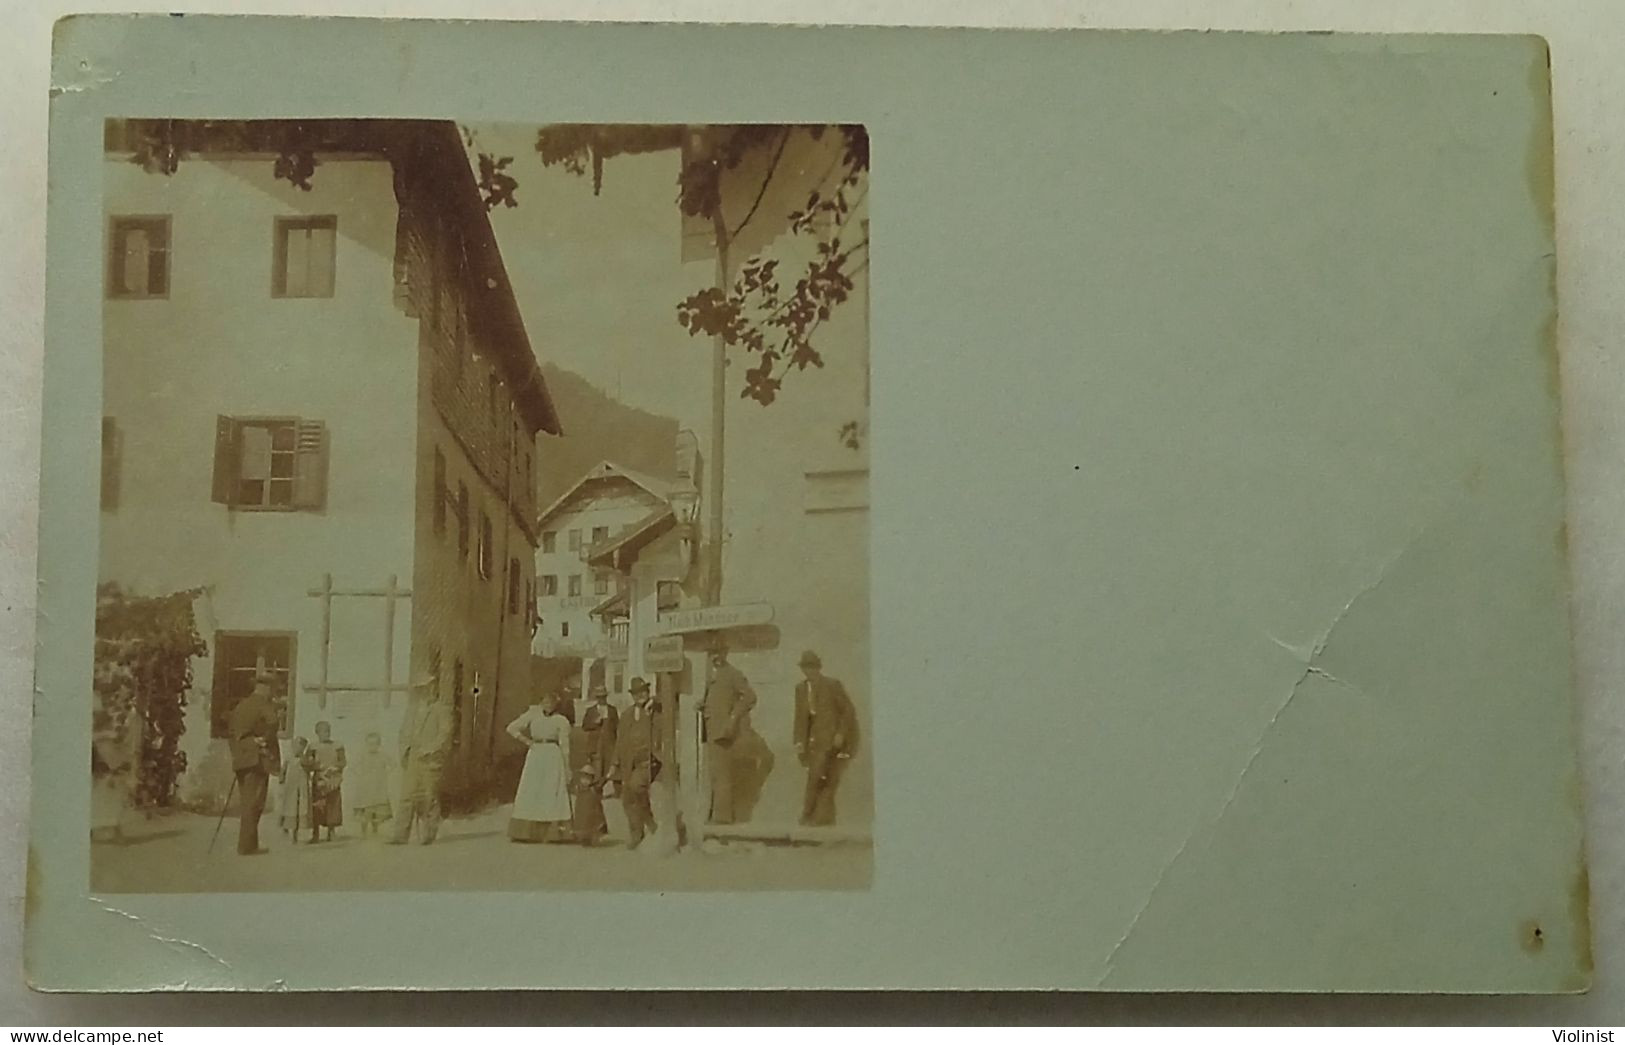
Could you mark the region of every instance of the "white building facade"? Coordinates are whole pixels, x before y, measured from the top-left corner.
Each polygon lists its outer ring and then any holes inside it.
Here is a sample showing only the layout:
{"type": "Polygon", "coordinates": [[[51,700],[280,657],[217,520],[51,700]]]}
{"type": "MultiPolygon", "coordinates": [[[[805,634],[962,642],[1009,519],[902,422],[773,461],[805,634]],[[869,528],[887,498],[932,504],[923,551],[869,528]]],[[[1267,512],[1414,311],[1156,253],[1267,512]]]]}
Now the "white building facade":
{"type": "MultiPolygon", "coordinates": [[[[412,679],[437,671],[450,698],[451,636],[489,635],[479,611],[515,606],[507,651],[474,643],[466,674],[507,672],[515,700],[527,689],[534,506],[526,500],[539,432],[559,430],[523,332],[489,323],[456,344],[480,371],[479,423],[431,386],[439,350],[426,303],[431,297],[463,305],[473,281],[445,260],[455,254],[470,258],[489,291],[510,297],[466,160],[450,124],[330,121],[305,187],[277,174],[277,152],[228,140],[201,124],[169,174],[131,162],[131,142],[110,137],[103,181],[107,225],[104,308],[103,496],[99,579],[145,596],[201,587],[194,611],[209,654],[196,663],[181,746],[189,762],[178,797],[200,807],[219,803],[231,780],[225,725],[258,670],[273,672],[288,699],[284,736],[311,736],[319,719],[354,753],[374,731],[392,750],[412,679]],[[445,530],[449,476],[460,477],[473,531],[463,587],[447,586],[432,567],[433,533],[445,530]],[[449,217],[432,234],[408,223],[406,200],[428,195],[449,217]],[[523,547],[511,566],[494,552],[523,547]]],[[[275,136],[268,125],[250,125],[238,137],[275,136]]]]}

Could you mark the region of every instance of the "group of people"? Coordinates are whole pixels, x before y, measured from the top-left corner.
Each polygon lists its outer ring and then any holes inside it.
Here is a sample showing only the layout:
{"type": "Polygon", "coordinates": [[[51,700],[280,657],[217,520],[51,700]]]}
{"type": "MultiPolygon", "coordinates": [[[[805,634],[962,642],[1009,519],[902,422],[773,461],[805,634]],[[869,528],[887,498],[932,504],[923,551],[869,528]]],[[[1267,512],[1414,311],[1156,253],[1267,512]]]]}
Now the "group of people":
{"type": "MultiPolygon", "coordinates": [[[[579,727],[573,726],[566,701],[556,693],[544,697],[508,725],[507,734],[528,748],[507,829],[514,842],[572,842],[595,846],[608,835],[604,799],[618,796],[626,816],[629,848],[636,849],[658,829],[650,793],[669,761],[668,721],[647,679],[633,678],[628,688],[632,703],[622,712],[609,703],[605,685],[593,684],[579,727]]],[[[795,688],[793,739],[798,758],[806,773],[800,824],[822,826],[835,823],[835,797],[843,771],[857,749],[858,727],[854,706],[840,680],[824,675],[818,653],[808,650],[797,661],[804,679],[795,688]]],[[[700,719],[710,786],[709,822],[725,826],[741,820],[744,777],[762,768],[746,740],[755,737],[750,718],[758,698],[746,675],[729,662],[727,647],[720,643],[713,646],[700,719]]]]}
{"type": "Polygon", "coordinates": [[[600,683],[591,688],[589,704],[582,713],[579,734],[563,711],[563,701],[557,694],[545,697],[508,725],[507,734],[528,747],[508,827],[508,837],[515,842],[574,842],[590,846],[601,843],[609,832],[603,804],[607,797],[619,797],[626,815],[630,848],[637,848],[655,828],[650,791],[664,767],[665,724],[647,680],[635,678],[628,688],[633,703],[622,713],[608,702],[608,689],[600,683]]]}
{"type": "Polygon", "coordinates": [[[415,833],[422,844],[434,841],[440,819],[439,797],[440,775],[453,727],[450,711],[433,698],[433,679],[422,680],[413,687],[429,698],[414,701],[401,728],[399,781],[392,798],[390,763],[377,733],[367,734],[363,754],[352,764],[343,746],[332,741],[329,722],[315,724],[316,740],[294,737],[290,759],[281,760],[279,737],[283,697],[276,692],[272,675],[257,676],[250,694],[234,706],[229,717],[229,742],[239,806],[238,854],[259,855],[268,851],[260,844],[259,829],[273,779],[279,782],[279,816],[283,832],[295,843],[306,829],[311,843],[332,839],[344,820],[345,793],[364,837],[380,834],[386,821],[393,825],[386,842],[404,845],[415,833]]]}
{"type": "Polygon", "coordinates": [[[303,830],[309,830],[309,843],[333,839],[335,830],[344,823],[344,801],[347,793],[361,836],[375,836],[381,825],[393,816],[389,793],[389,765],[383,753],[380,734],[368,733],[364,750],[352,766],[343,747],[332,740],[330,723],[322,720],[315,725],[316,740],[311,742],[302,737],[293,738],[291,756],[281,765],[278,810],[282,832],[295,844],[303,830]]]}
{"type": "MultiPolygon", "coordinates": [[[[388,843],[433,842],[440,822],[438,787],[453,728],[451,713],[436,696],[432,679],[420,682],[401,729],[399,785],[391,802],[390,769],[378,734],[368,734],[364,754],[352,765],[325,721],[316,724],[314,742],[295,737],[292,756],[284,763],[278,753],[279,700],[268,676],[262,676],[230,715],[231,753],[241,800],[238,852],[247,855],[263,853],[257,833],[273,777],[281,783],[281,825],[292,840],[308,828],[311,843],[330,838],[343,821],[345,792],[364,836],[378,833],[392,820],[388,843]]],[[[609,833],[604,800],[618,797],[626,815],[629,848],[636,849],[658,829],[651,793],[671,762],[669,722],[647,679],[635,678],[629,683],[630,706],[618,711],[602,683],[593,686],[578,728],[559,694],[546,695],[507,726],[507,734],[527,748],[507,832],[512,842],[600,844],[609,833]]],[[[840,680],[824,675],[818,653],[808,650],[797,661],[803,677],[794,690],[793,744],[806,775],[799,821],[808,827],[834,824],[836,791],[858,744],[858,723],[853,704],[840,680]]],[[[731,824],[748,815],[741,802],[745,775],[763,770],[748,740],[766,752],[750,725],[758,697],[744,673],[729,663],[726,645],[712,647],[700,718],[708,771],[711,824],[731,824]]]]}

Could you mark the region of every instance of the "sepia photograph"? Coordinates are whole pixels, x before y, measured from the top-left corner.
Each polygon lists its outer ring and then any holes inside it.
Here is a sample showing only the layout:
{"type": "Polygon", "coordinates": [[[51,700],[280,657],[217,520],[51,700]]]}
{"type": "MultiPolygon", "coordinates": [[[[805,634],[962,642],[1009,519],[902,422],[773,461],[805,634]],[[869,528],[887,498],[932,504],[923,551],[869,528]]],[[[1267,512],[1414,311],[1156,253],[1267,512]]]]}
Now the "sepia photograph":
{"type": "Polygon", "coordinates": [[[873,794],[869,629],[868,131],[858,124],[528,124],[380,119],[201,120],[140,118],[105,121],[102,466],[93,684],[91,888],[107,893],[381,890],[866,890],[871,879],[873,794]]]}

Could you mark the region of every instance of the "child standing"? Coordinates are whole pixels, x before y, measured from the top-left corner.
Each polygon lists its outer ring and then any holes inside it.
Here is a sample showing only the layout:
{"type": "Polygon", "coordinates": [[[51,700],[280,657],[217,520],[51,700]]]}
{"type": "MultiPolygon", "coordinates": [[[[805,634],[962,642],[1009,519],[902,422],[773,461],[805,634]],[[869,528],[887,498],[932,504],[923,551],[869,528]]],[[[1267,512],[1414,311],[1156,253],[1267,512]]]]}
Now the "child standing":
{"type": "Polygon", "coordinates": [[[280,826],[293,844],[297,844],[299,827],[309,823],[311,814],[310,803],[309,775],[305,767],[305,756],[308,742],[302,737],[294,737],[292,744],[292,755],[284,762],[279,779],[280,787],[278,806],[280,826]]]}
{"type": "Polygon", "coordinates": [[[311,806],[312,842],[321,840],[318,832],[325,827],[326,840],[332,841],[334,834],[334,828],[342,824],[342,780],[346,764],[345,748],[332,741],[330,723],[321,720],[315,727],[317,738],[305,754],[306,767],[311,771],[311,806]]]}
{"type": "Polygon", "coordinates": [[[365,748],[354,767],[352,789],[352,807],[364,837],[377,834],[381,824],[391,818],[391,806],[388,787],[389,761],[382,752],[380,734],[370,732],[365,739],[365,748]]]}

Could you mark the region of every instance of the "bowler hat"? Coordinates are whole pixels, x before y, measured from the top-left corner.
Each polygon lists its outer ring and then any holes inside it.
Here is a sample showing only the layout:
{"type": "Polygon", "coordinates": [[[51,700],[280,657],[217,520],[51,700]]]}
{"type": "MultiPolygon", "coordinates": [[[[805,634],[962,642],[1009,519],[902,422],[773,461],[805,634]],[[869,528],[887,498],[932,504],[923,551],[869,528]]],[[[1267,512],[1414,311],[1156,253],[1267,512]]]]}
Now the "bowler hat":
{"type": "Polygon", "coordinates": [[[818,654],[814,651],[810,650],[806,650],[799,656],[798,665],[801,667],[821,668],[821,660],[818,654]]]}
{"type": "Polygon", "coordinates": [[[641,677],[637,677],[632,680],[629,685],[630,692],[635,693],[647,692],[649,689],[649,685],[647,681],[641,677]]]}

